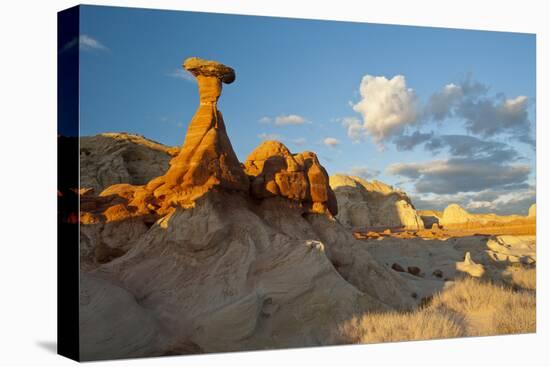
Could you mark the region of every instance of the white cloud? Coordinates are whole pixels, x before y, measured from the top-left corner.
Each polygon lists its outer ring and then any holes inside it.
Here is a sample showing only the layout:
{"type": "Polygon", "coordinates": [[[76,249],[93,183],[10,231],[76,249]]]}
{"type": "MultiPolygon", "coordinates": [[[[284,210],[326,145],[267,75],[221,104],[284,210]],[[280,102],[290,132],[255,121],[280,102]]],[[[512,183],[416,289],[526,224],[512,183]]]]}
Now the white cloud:
{"type": "Polygon", "coordinates": [[[259,122],[263,124],[273,124],[277,126],[298,125],[302,125],[310,122],[305,117],[295,114],[289,114],[285,115],[283,114],[278,116],[274,117],[265,116],[259,119],[259,122]]]}
{"type": "Polygon", "coordinates": [[[276,117],[275,120],[274,124],[280,126],[289,125],[300,125],[304,124],[308,122],[305,118],[299,115],[293,114],[289,114],[291,115],[281,115],[276,117]]]}
{"type": "Polygon", "coordinates": [[[268,133],[262,133],[257,135],[259,139],[263,140],[261,141],[272,140],[281,140],[283,139],[282,135],[278,134],[268,133]]]}
{"type": "Polygon", "coordinates": [[[272,122],[273,120],[273,119],[267,116],[266,116],[259,118],[259,122],[263,124],[268,124],[272,122]]]}
{"type": "Polygon", "coordinates": [[[172,71],[173,72],[167,74],[168,76],[194,83],[196,82],[196,80],[195,76],[188,71],[182,68],[183,69],[176,69],[172,71]]]}
{"type": "MultiPolygon", "coordinates": [[[[401,75],[396,75],[391,80],[383,76],[377,76],[365,75],[362,79],[360,86],[360,90],[361,100],[353,106],[354,110],[362,115],[363,121],[362,128],[373,138],[375,142],[379,143],[392,135],[402,132],[404,127],[416,121],[417,117],[417,98],[413,89],[407,87],[405,77],[401,75]]],[[[354,129],[358,128],[353,124],[354,129]]],[[[350,131],[348,126],[348,136],[350,131]]]]}
{"type": "Polygon", "coordinates": [[[332,137],[328,137],[324,139],[323,142],[325,145],[331,148],[334,148],[340,144],[340,140],[337,139],[332,137]]]}

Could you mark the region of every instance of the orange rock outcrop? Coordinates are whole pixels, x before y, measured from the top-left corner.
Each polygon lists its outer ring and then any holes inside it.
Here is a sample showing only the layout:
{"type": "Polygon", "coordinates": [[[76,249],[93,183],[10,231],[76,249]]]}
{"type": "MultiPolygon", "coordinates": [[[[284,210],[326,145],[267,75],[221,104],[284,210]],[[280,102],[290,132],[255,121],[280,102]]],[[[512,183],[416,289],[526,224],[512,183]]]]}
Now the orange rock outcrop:
{"type": "Polygon", "coordinates": [[[315,153],[307,152],[293,154],[281,143],[277,141],[265,141],[250,154],[244,164],[245,172],[251,177],[251,195],[256,198],[261,199],[276,196],[281,196],[302,203],[309,211],[323,213],[327,211],[336,216],[337,212],[336,198],[329,184],[329,179],[326,171],[320,164],[315,153]]]}

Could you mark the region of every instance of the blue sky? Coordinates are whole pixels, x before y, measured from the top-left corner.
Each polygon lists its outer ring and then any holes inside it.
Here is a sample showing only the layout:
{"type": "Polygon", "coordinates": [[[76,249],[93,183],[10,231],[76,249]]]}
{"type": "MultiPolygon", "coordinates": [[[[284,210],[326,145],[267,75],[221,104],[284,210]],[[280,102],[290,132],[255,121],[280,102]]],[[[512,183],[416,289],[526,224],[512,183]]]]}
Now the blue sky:
{"type": "Polygon", "coordinates": [[[137,133],[168,145],[181,145],[189,122],[198,104],[196,82],[180,68],[184,59],[193,56],[220,61],[234,68],[237,74],[236,82],[226,86],[217,107],[223,112],[229,135],[239,159],[243,160],[264,139],[275,138],[282,141],[294,152],[309,150],[316,152],[329,173],[351,173],[397,186],[409,193],[417,207],[440,209],[454,200],[472,211],[524,212],[535,199],[535,153],[534,146],[535,104],[535,35],[369,24],[105,7],[82,6],[80,46],[81,135],[92,135],[112,130],[137,133]]]}

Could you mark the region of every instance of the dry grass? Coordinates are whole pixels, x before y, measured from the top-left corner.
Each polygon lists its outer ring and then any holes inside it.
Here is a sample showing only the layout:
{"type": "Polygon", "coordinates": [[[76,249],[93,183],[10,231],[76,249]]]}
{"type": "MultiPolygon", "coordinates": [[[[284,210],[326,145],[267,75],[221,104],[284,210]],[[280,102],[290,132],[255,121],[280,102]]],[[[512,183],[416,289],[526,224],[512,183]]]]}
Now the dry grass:
{"type": "Polygon", "coordinates": [[[536,299],[533,291],[515,291],[508,287],[472,278],[465,278],[456,281],[454,285],[434,296],[430,303],[424,307],[408,313],[401,313],[393,312],[381,314],[370,313],[351,320],[342,325],[339,331],[338,341],[345,343],[369,343],[458,337],[463,336],[476,336],[534,332],[536,328],[536,299]]]}
{"type": "Polygon", "coordinates": [[[447,290],[437,295],[429,306],[430,309],[442,309],[453,312],[463,317],[467,325],[467,335],[496,335],[501,334],[535,332],[536,297],[532,292],[522,291],[514,291],[508,287],[472,278],[465,278],[458,281],[447,290]]]}
{"type": "Polygon", "coordinates": [[[505,273],[509,278],[509,283],[515,286],[525,289],[532,290],[536,289],[536,268],[514,267],[508,267],[505,273]]]}
{"type": "Polygon", "coordinates": [[[371,343],[416,340],[434,339],[465,336],[465,330],[459,321],[457,321],[453,315],[442,312],[423,312],[401,313],[393,312],[382,314],[367,314],[359,318],[354,318],[343,326],[341,332],[345,335],[347,343],[371,343]]]}

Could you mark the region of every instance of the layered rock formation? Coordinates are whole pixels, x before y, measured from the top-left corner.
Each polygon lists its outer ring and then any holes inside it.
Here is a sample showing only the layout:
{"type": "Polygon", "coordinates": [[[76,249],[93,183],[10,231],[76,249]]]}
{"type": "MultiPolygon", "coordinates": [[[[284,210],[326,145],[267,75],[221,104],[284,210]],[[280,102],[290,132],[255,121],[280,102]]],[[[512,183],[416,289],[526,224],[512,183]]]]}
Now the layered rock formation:
{"type": "Polygon", "coordinates": [[[474,222],[474,216],[469,213],[463,208],[457,204],[450,204],[444,209],[443,214],[440,220],[440,224],[444,226],[463,224],[469,223],[470,222],[474,222]]]}
{"type": "Polygon", "coordinates": [[[457,204],[451,204],[445,208],[442,215],[439,219],[439,223],[446,228],[475,228],[481,226],[502,226],[518,224],[524,224],[528,218],[518,215],[499,215],[491,213],[487,214],[476,214],[470,213],[457,204]]]}
{"type": "Polygon", "coordinates": [[[355,229],[376,228],[374,229],[396,228],[419,229],[424,228],[423,220],[418,214],[411,201],[405,193],[394,189],[390,186],[378,181],[368,182],[358,177],[342,175],[332,175],[330,179],[330,185],[336,195],[338,206],[338,218],[341,223],[348,228],[355,229]]]}
{"type": "Polygon", "coordinates": [[[81,195],[81,351],[83,359],[130,357],[321,345],[330,343],[341,322],[363,312],[407,308],[416,303],[406,281],[373,259],[361,244],[331,215],[336,209],[325,171],[313,153],[292,154],[281,144],[272,142],[261,146],[251,154],[243,168],[237,160],[225,130],[223,118],[215,106],[223,83],[235,80],[234,71],[224,65],[193,58],[183,64],[198,78],[201,104],[191,122],[182,150],[171,162],[167,172],[143,185],[119,184],[106,188],[99,197],[88,191],[81,195]]]}
{"type": "Polygon", "coordinates": [[[251,194],[256,198],[263,199],[277,196],[281,196],[300,203],[310,211],[320,213],[329,212],[336,216],[338,210],[334,193],[329,185],[329,180],[327,172],[320,164],[315,153],[305,152],[293,155],[282,143],[275,141],[265,141],[250,154],[244,164],[245,171],[251,178],[251,194]]]}
{"type": "Polygon", "coordinates": [[[168,169],[170,160],[178,153],[179,149],[174,147],[168,147],[138,135],[125,133],[104,133],[94,136],[80,138],[80,182],[81,188],[92,189],[97,193],[114,184],[125,183],[136,185],[144,185],[153,178],[161,175],[168,169]]]}

